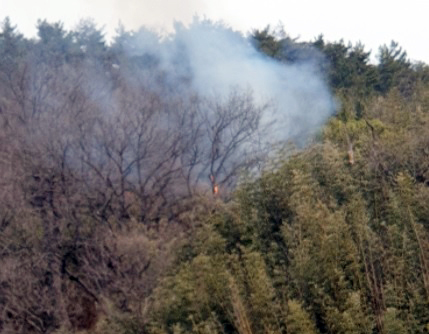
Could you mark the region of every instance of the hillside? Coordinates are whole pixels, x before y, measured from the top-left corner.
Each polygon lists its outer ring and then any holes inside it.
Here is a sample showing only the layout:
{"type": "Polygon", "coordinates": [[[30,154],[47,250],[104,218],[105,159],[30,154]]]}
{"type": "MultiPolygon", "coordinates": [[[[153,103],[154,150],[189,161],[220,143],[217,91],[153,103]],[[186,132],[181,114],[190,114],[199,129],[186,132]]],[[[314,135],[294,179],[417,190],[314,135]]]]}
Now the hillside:
{"type": "Polygon", "coordinates": [[[119,31],[111,45],[105,42],[102,31],[89,21],[74,31],[65,31],[60,23],[39,22],[37,39],[25,39],[7,18],[0,33],[0,291],[0,333],[112,334],[163,333],[429,333],[429,69],[426,64],[409,62],[406,52],[393,42],[380,48],[377,64],[372,64],[364,46],[324,41],[323,36],[311,42],[300,42],[268,28],[245,37],[219,24],[199,20],[165,40],[143,28],[138,32],[119,31]],[[260,86],[243,88],[225,79],[239,62],[255,75],[241,75],[260,86]],[[210,64],[212,48],[196,54],[193,36],[204,39],[208,31],[213,42],[196,45],[229,51],[215,58],[219,67],[210,64]],[[280,101],[261,101],[259,93],[279,92],[280,101]],[[206,94],[206,89],[216,81],[227,93],[206,94]],[[265,116],[286,114],[286,123],[265,116]]]}

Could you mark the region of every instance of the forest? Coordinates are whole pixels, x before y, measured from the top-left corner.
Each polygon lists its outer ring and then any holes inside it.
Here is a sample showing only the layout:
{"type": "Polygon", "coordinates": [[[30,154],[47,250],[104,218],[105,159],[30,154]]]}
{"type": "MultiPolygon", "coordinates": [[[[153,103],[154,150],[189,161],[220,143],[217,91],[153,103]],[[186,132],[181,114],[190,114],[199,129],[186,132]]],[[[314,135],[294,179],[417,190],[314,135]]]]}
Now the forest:
{"type": "Polygon", "coordinates": [[[270,27],[243,35],[220,23],[197,19],[188,27],[176,26],[176,36],[161,37],[145,28],[131,32],[120,26],[111,42],[92,20],[82,21],[74,30],[66,30],[60,22],[37,21],[37,38],[25,38],[8,18],[3,19],[0,29],[0,334],[178,334],[183,333],[270,334],[377,334],[429,333],[429,65],[410,61],[406,52],[394,40],[374,51],[376,63],[363,44],[326,41],[322,35],[311,41],[301,41],[270,27]],[[237,77],[257,86],[245,87],[237,77]],[[265,98],[272,91],[280,100],[265,98]]]}

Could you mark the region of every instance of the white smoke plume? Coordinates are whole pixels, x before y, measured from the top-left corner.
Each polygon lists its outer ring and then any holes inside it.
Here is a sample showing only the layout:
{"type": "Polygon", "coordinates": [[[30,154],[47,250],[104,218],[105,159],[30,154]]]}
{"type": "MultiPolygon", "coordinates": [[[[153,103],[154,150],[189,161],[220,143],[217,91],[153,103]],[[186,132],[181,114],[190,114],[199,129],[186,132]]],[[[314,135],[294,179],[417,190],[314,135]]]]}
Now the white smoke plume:
{"type": "Polygon", "coordinates": [[[174,86],[181,79],[189,78],[192,88],[201,95],[209,97],[218,97],[227,96],[232,89],[238,89],[244,91],[252,91],[256,102],[261,104],[269,103],[270,107],[262,117],[262,126],[270,124],[269,138],[265,138],[270,142],[296,139],[301,142],[321,126],[334,111],[334,103],[327,84],[318,69],[315,61],[295,64],[285,64],[264,55],[256,50],[249,38],[245,38],[241,33],[234,31],[223,24],[195,18],[189,27],[176,22],[174,33],[166,37],[161,37],[146,29],[141,29],[133,35],[132,42],[128,44],[128,51],[133,55],[150,55],[159,60],[161,68],[167,73],[168,79],[174,86]]]}

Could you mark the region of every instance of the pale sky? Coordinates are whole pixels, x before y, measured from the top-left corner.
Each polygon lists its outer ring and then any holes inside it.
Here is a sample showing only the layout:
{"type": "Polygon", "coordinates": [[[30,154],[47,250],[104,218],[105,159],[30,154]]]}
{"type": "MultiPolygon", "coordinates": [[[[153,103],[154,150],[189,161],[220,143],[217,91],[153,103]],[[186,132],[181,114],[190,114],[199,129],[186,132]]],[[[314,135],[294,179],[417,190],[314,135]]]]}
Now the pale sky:
{"type": "Polygon", "coordinates": [[[268,24],[275,28],[280,22],[291,37],[300,37],[300,41],[310,41],[322,33],[327,41],[336,41],[342,38],[353,43],[360,41],[375,55],[380,45],[389,44],[392,39],[396,41],[405,49],[412,60],[420,60],[429,64],[429,0],[361,0],[357,1],[335,0],[158,0],[0,0],[0,20],[7,16],[11,18],[13,24],[17,25],[19,30],[27,36],[34,36],[37,19],[46,19],[51,22],[62,21],[67,29],[73,28],[82,18],[93,18],[100,27],[104,26],[107,33],[111,36],[120,21],[128,29],[135,29],[143,25],[162,30],[170,30],[174,19],[186,23],[195,15],[217,21],[221,20],[233,28],[245,32],[255,28],[263,28],[268,24]]]}

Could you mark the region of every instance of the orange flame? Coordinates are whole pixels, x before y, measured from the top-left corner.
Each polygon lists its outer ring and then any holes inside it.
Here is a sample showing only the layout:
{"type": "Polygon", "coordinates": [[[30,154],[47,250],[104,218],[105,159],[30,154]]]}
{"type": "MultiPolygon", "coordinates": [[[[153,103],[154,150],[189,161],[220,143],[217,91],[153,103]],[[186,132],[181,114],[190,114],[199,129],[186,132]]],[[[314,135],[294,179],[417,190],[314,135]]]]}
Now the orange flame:
{"type": "Polygon", "coordinates": [[[219,191],[219,187],[215,180],[215,177],[212,175],[209,176],[209,177],[212,184],[212,191],[214,195],[217,195],[219,191]]]}

